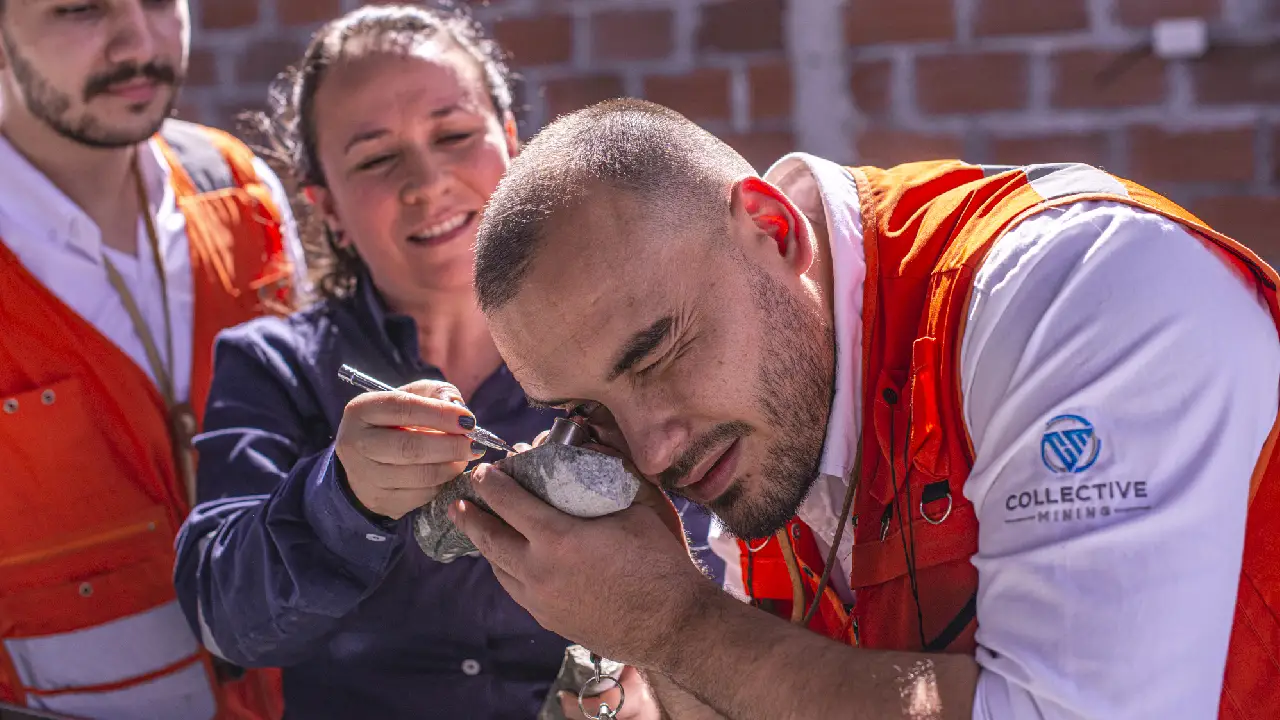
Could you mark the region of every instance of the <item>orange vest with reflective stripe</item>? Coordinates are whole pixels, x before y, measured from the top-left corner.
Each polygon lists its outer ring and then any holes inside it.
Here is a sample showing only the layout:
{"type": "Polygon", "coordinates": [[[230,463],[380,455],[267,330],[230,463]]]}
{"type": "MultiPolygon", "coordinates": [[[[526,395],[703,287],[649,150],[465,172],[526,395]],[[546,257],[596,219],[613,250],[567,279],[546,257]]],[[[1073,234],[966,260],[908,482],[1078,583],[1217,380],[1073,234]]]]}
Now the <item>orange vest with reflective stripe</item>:
{"type": "MultiPolygon", "coordinates": [[[[0,240],[0,502],[0,701],[72,716],[136,716],[143,711],[168,717],[260,720],[282,716],[278,670],[255,670],[240,675],[204,651],[179,608],[172,581],[175,535],[190,509],[176,468],[163,397],[144,370],[39,282],[0,240]]],[[[172,174],[171,184],[187,225],[195,299],[192,328],[174,327],[174,332],[193,332],[190,402],[200,420],[210,381],[214,335],[219,331],[292,302],[292,273],[271,193],[254,172],[251,150],[220,131],[169,121],[157,137],[172,174]]]]}
{"type": "MultiPolygon", "coordinates": [[[[911,163],[889,169],[850,168],[861,199],[867,269],[862,368],[864,390],[858,489],[852,512],[854,541],[850,582],[857,599],[851,612],[828,585],[809,628],[841,642],[877,649],[971,653],[975,651],[977,571],[969,560],[977,551],[978,520],[962,489],[973,463],[973,451],[963,417],[959,375],[961,345],[974,276],[992,245],[1015,223],[1048,208],[1086,200],[1120,201],[1173,219],[1203,238],[1218,256],[1254,282],[1280,328],[1276,272],[1245,247],[1210,228],[1182,208],[1143,187],[1086,165],[1045,165],[1020,168],[978,166],[957,161],[911,163]],[[913,598],[912,573],[920,602],[913,598]]],[[[1274,452],[1280,415],[1256,463],[1252,485],[1241,579],[1221,706],[1222,718],[1280,719],[1280,663],[1280,453],[1274,452]]],[[[744,586],[754,603],[799,623],[815,596],[825,561],[808,526],[796,517],[767,541],[739,542],[744,586]]]]}

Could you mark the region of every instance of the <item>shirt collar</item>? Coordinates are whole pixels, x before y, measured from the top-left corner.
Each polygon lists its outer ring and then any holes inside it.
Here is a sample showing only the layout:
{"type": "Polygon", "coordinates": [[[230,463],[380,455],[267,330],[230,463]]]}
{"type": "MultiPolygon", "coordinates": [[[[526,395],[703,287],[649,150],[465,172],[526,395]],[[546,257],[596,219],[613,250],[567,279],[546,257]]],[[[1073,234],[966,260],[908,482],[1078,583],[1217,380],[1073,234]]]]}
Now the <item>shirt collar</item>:
{"type": "MultiPolygon", "coordinates": [[[[353,300],[367,327],[372,330],[372,338],[408,375],[423,377],[440,371],[422,360],[418,346],[417,324],[411,317],[392,312],[379,292],[367,269],[362,267],[358,275],[353,300]]],[[[523,391],[504,362],[494,373],[482,382],[470,404],[476,412],[482,407],[493,411],[508,412],[529,407],[523,391]]],[[[548,411],[546,417],[555,417],[556,413],[548,411]]]]}
{"type": "Polygon", "coordinates": [[[418,345],[416,322],[412,318],[405,315],[392,312],[377,289],[367,268],[362,265],[357,276],[355,298],[358,305],[366,315],[375,331],[378,339],[400,364],[415,368],[421,364],[418,345]]]}
{"type": "MultiPolygon", "coordinates": [[[[0,134],[0,166],[6,169],[0,176],[0,227],[16,235],[31,237],[34,241],[58,243],[97,261],[102,255],[102,242],[100,229],[79,206],[74,203],[20,152],[7,138],[0,134]]],[[[152,140],[139,147],[139,162],[152,212],[172,201],[169,179],[170,170],[157,144],[152,140]]],[[[21,243],[21,236],[11,240],[21,243]]]]}
{"type": "MultiPolygon", "coordinates": [[[[836,361],[833,400],[827,427],[820,473],[847,481],[856,458],[862,419],[861,387],[862,325],[863,294],[866,269],[859,195],[852,176],[841,165],[804,153],[792,153],[778,160],[765,175],[765,179],[781,188],[811,222],[825,223],[831,255],[833,279],[833,320],[835,328],[836,361]]],[[[835,502],[833,517],[838,515],[844,487],[840,487],[835,502]]]]}

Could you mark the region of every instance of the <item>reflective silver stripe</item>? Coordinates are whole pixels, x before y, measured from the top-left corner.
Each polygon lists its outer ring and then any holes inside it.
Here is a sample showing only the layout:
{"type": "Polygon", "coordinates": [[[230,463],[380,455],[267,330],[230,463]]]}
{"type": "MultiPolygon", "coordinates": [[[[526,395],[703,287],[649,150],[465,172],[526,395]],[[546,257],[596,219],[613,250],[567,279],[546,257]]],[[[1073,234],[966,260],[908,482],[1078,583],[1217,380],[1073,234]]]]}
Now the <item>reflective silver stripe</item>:
{"type": "MultiPolygon", "coordinates": [[[[201,635],[200,640],[207,650],[222,659],[227,659],[214,638],[211,630],[207,625],[203,605],[197,597],[197,617],[201,635]]],[[[204,557],[207,546],[212,540],[217,531],[208,534],[201,539],[199,545],[199,556],[204,557]]]]}
{"type": "Polygon", "coordinates": [[[30,638],[13,638],[3,641],[23,685],[36,690],[58,690],[117,683],[158,671],[195,654],[199,646],[176,600],[153,609],[94,627],[67,633],[30,638]]]}
{"type": "Polygon", "coordinates": [[[108,692],[69,693],[46,697],[28,694],[28,704],[35,708],[78,717],[91,717],[98,720],[210,720],[216,714],[216,704],[204,665],[197,662],[174,673],[165,675],[147,682],[108,692]]]}
{"type": "Polygon", "coordinates": [[[990,178],[1015,169],[1021,169],[1022,166],[1008,165],[988,165],[984,164],[979,166],[983,170],[984,178],[990,178]]]}
{"type": "Polygon", "coordinates": [[[1070,195],[1102,193],[1128,197],[1127,189],[1115,178],[1103,171],[1089,165],[1077,163],[1030,165],[1023,169],[1031,187],[1046,200],[1050,200],[1070,195]]]}

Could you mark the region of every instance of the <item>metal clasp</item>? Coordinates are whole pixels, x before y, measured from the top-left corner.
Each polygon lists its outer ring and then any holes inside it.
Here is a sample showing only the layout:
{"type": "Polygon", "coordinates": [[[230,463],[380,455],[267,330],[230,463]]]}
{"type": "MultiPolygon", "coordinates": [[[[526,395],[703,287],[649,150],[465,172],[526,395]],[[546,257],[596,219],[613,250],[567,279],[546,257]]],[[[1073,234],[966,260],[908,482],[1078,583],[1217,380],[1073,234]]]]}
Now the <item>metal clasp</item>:
{"type": "MultiPolygon", "coordinates": [[[[602,657],[592,652],[591,657],[594,667],[594,676],[586,682],[578,692],[578,701],[579,709],[588,720],[615,720],[625,702],[625,690],[619,680],[604,674],[602,667],[602,657]],[[596,716],[587,712],[583,704],[586,690],[594,684],[602,681],[611,682],[616,686],[620,694],[617,707],[612,709],[607,703],[601,702],[596,716]]],[[[607,687],[592,695],[601,696],[607,687]]]]}

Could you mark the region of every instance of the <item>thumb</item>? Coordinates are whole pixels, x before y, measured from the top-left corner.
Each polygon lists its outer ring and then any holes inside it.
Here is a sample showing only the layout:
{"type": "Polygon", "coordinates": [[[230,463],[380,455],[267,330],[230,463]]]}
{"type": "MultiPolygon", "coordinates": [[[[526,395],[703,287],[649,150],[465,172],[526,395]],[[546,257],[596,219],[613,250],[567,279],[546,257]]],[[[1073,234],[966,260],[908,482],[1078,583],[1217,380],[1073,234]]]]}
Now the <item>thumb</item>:
{"type": "Polygon", "coordinates": [[[648,482],[642,482],[632,505],[641,505],[650,509],[657,513],[664,524],[685,546],[686,551],[690,550],[679,513],[668,495],[655,485],[648,482]]]}
{"type": "Polygon", "coordinates": [[[576,696],[572,693],[567,691],[559,691],[558,696],[560,703],[562,712],[566,720],[586,720],[585,716],[579,708],[576,696]]]}

